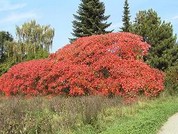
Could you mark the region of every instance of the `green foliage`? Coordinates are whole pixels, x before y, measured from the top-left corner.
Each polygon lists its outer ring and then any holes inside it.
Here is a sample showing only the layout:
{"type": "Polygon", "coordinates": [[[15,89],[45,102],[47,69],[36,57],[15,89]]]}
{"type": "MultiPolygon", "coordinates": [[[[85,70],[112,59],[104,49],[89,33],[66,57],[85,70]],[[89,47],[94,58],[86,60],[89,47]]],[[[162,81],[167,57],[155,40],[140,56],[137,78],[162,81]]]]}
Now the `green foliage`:
{"type": "Polygon", "coordinates": [[[49,54],[50,49],[52,46],[53,39],[54,35],[54,29],[52,28],[48,25],[47,26],[43,25],[42,26],[38,24],[37,24],[35,20],[25,23],[21,26],[17,26],[16,29],[17,41],[13,41],[13,39],[11,35],[7,32],[2,31],[1,33],[0,31],[0,50],[2,50],[3,54],[3,55],[0,59],[0,75],[2,75],[4,73],[13,65],[20,62],[35,59],[47,58],[49,54]]]}
{"type": "Polygon", "coordinates": [[[45,50],[41,49],[38,49],[35,54],[35,55],[30,53],[26,56],[26,60],[36,59],[47,58],[49,56],[49,52],[45,50]]]}
{"type": "Polygon", "coordinates": [[[10,68],[14,65],[22,61],[27,61],[32,59],[36,59],[47,58],[49,54],[50,53],[44,50],[38,50],[35,55],[31,54],[29,54],[25,56],[22,58],[21,55],[13,56],[14,57],[9,57],[3,60],[0,64],[0,76],[8,71],[9,69],[10,68]]]}
{"type": "Polygon", "coordinates": [[[7,41],[11,41],[9,42],[13,41],[13,37],[12,36],[9,32],[3,31],[1,31],[0,34],[0,64],[6,57],[6,53],[4,53],[8,50],[7,49],[5,45],[6,40],[7,41]]]}
{"type": "Polygon", "coordinates": [[[9,49],[8,48],[6,45],[7,42],[13,42],[13,38],[11,34],[10,33],[5,31],[1,31],[0,34],[0,77],[3,73],[7,72],[8,69],[13,65],[14,65],[14,60],[12,58],[8,58],[9,49]]]}
{"type": "MultiPolygon", "coordinates": [[[[54,34],[54,29],[50,28],[50,27],[48,24],[47,26],[43,25],[42,26],[38,24],[37,24],[35,20],[33,20],[33,21],[25,23],[20,27],[18,25],[16,28],[16,32],[18,40],[18,47],[20,47],[19,53],[20,53],[22,57],[21,57],[22,59],[24,55],[30,55],[30,57],[34,57],[35,59],[39,56],[39,52],[45,51],[43,52],[49,52],[50,47],[52,47],[52,45],[54,34]],[[38,56],[35,55],[37,54],[38,56]]],[[[39,58],[43,58],[45,57],[41,57],[39,58]]],[[[40,55],[43,56],[43,54],[40,55]]]]}
{"type": "Polygon", "coordinates": [[[81,5],[80,3],[79,8],[77,12],[78,15],[74,15],[74,19],[76,19],[72,22],[73,24],[73,31],[72,36],[73,34],[74,38],[69,40],[73,41],[79,37],[89,36],[91,35],[102,34],[111,32],[113,31],[106,31],[106,27],[107,29],[111,24],[112,23],[107,24],[107,22],[104,22],[111,16],[106,16],[104,15],[105,11],[105,7],[103,2],[101,2],[98,0],[81,0],[81,5]]]}
{"type": "Polygon", "coordinates": [[[167,70],[166,71],[166,79],[165,84],[167,92],[172,95],[177,95],[178,91],[178,65],[176,65],[171,67],[167,70]]]}
{"type": "Polygon", "coordinates": [[[152,66],[159,69],[164,70],[165,70],[169,67],[175,64],[175,59],[178,59],[178,54],[175,55],[175,48],[176,50],[178,49],[176,45],[176,37],[173,33],[173,29],[171,23],[168,23],[164,21],[161,21],[161,19],[155,11],[151,9],[147,10],[149,11],[139,11],[139,12],[136,17],[134,22],[131,27],[131,32],[143,36],[146,42],[147,41],[150,45],[151,43],[151,47],[148,56],[146,57],[145,58],[147,62],[148,63],[152,66]]]}
{"type": "Polygon", "coordinates": [[[130,24],[131,26],[130,21],[130,14],[129,16],[130,13],[128,0],[125,0],[124,7],[124,12],[123,10],[124,15],[122,16],[123,26],[122,28],[121,26],[121,31],[125,32],[129,32],[130,30],[130,24]]]}
{"type": "Polygon", "coordinates": [[[4,60],[2,60],[4,61],[0,63],[0,76],[8,71],[9,68],[15,64],[15,62],[12,58],[8,58],[4,60]]]}

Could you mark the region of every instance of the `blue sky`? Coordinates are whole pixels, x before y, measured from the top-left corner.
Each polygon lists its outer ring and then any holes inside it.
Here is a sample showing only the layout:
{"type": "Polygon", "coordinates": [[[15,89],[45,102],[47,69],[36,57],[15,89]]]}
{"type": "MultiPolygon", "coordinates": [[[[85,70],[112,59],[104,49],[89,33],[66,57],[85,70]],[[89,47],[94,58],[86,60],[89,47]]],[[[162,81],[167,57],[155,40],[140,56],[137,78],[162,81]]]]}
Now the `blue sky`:
{"type": "MultiPolygon", "coordinates": [[[[68,38],[72,37],[71,32],[72,32],[72,28],[73,14],[76,14],[80,0],[0,0],[0,31],[4,30],[9,32],[15,37],[15,30],[16,26],[20,26],[25,22],[35,19],[39,24],[44,25],[51,25],[55,30],[55,34],[52,52],[54,52],[68,43],[68,38]]],[[[174,33],[178,35],[178,1],[176,0],[128,0],[130,8],[131,16],[131,20],[134,20],[136,13],[141,10],[146,10],[151,8],[155,10],[161,18],[161,19],[172,23],[174,29],[174,33]]],[[[119,27],[123,26],[122,25],[122,21],[123,9],[124,0],[100,0],[105,3],[106,10],[105,15],[111,15],[107,22],[113,22],[109,29],[114,29],[115,31],[119,31],[119,27]]]]}

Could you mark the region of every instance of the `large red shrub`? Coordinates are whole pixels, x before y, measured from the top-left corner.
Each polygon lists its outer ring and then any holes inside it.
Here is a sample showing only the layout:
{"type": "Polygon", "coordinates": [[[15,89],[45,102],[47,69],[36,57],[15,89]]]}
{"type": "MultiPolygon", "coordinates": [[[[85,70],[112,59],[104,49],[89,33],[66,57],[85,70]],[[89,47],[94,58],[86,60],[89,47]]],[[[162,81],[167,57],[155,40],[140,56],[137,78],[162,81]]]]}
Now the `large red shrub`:
{"type": "Polygon", "coordinates": [[[74,96],[79,95],[94,95],[98,94],[109,95],[134,96],[139,94],[143,94],[149,96],[156,96],[163,90],[164,74],[158,70],[152,68],[143,62],[143,56],[146,55],[150,46],[145,42],[144,42],[140,36],[129,33],[110,33],[110,34],[90,36],[81,38],[59,50],[55,53],[50,55],[48,59],[40,60],[35,60],[27,62],[21,63],[12,67],[9,71],[0,78],[0,88],[1,92],[7,95],[20,94],[29,95],[27,94],[36,95],[59,94],[65,94],[74,96]]]}

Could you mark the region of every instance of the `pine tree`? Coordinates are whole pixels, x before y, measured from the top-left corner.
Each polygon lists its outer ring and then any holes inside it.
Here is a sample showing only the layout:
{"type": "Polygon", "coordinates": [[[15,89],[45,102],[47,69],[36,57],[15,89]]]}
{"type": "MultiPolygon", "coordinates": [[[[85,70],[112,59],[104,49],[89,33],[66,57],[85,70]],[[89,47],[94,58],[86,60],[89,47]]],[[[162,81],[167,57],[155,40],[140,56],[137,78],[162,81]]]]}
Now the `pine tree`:
{"type": "Polygon", "coordinates": [[[178,54],[176,53],[175,55],[175,50],[178,50],[176,43],[176,37],[173,33],[173,29],[171,23],[168,23],[164,21],[161,21],[161,19],[155,11],[151,9],[147,10],[149,11],[139,11],[139,12],[136,17],[134,22],[131,27],[131,32],[143,36],[145,41],[147,41],[151,46],[149,53],[147,57],[145,57],[146,62],[152,66],[161,70],[165,70],[171,66],[172,66],[177,62],[178,62],[176,59],[178,59],[178,54]]]}
{"type": "Polygon", "coordinates": [[[121,27],[121,31],[125,32],[129,32],[130,24],[130,14],[129,16],[130,13],[128,0],[125,0],[124,7],[123,15],[124,13],[123,17],[122,15],[123,27],[121,27]]]}
{"type": "Polygon", "coordinates": [[[73,31],[72,35],[75,37],[69,41],[73,41],[79,37],[89,36],[91,35],[102,34],[111,32],[113,31],[107,31],[106,28],[107,28],[112,24],[105,21],[110,17],[109,15],[107,16],[104,15],[105,11],[105,7],[103,2],[101,2],[98,0],[81,0],[81,2],[79,6],[79,8],[77,12],[78,15],[73,15],[75,20],[71,23],[73,23],[73,31]]]}

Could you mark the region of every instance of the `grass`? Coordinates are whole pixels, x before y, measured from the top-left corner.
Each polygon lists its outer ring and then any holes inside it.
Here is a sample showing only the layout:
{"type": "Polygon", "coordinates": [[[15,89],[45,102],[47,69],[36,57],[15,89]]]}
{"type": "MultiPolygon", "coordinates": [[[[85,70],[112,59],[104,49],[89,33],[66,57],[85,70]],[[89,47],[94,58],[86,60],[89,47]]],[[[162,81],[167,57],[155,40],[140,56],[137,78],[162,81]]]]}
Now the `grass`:
{"type": "Polygon", "coordinates": [[[79,97],[68,97],[68,98],[60,96],[49,99],[42,97],[37,97],[26,99],[21,97],[3,98],[0,99],[0,133],[4,134],[8,133],[29,134],[115,134],[113,133],[122,134],[156,134],[164,122],[172,115],[178,111],[178,97],[162,97],[155,99],[150,100],[143,98],[138,100],[139,101],[129,105],[129,104],[126,105],[121,102],[123,102],[121,98],[109,98],[97,96],[79,97]]]}
{"type": "Polygon", "coordinates": [[[60,133],[62,134],[75,133],[75,131],[91,131],[91,129],[95,130],[93,126],[97,119],[98,114],[108,107],[113,106],[120,105],[118,104],[122,102],[119,98],[115,98],[111,99],[105,97],[93,96],[86,97],[68,97],[70,98],[62,97],[56,97],[49,99],[42,97],[37,97],[26,99],[21,97],[17,97],[7,98],[0,99],[0,133],[4,134],[9,133],[15,133],[22,134],[26,133],[35,134],[51,134],[60,133]]]}
{"type": "MultiPolygon", "coordinates": [[[[177,112],[178,112],[178,98],[176,97],[168,97],[164,98],[160,98],[155,100],[151,100],[143,102],[139,102],[133,105],[134,106],[124,107],[122,108],[124,114],[123,115],[121,114],[121,117],[116,117],[120,115],[116,113],[114,116],[116,120],[115,120],[113,124],[104,131],[100,133],[103,134],[116,134],[114,133],[121,134],[157,134],[157,133],[161,127],[167,120],[170,116],[177,112]]],[[[120,111],[118,109],[114,109],[109,113],[113,113],[112,111],[116,110],[120,111]]]]}

